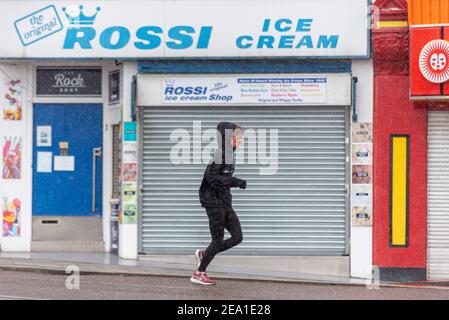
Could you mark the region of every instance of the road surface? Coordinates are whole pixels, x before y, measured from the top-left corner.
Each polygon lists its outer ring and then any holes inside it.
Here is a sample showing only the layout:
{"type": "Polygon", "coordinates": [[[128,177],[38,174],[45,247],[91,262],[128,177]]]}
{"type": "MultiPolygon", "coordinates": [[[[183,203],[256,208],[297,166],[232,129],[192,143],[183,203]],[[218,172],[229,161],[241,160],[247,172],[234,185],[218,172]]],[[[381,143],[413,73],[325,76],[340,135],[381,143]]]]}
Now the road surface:
{"type": "Polygon", "coordinates": [[[368,289],[362,286],[328,285],[300,284],[251,281],[219,280],[216,286],[206,287],[191,284],[187,278],[132,276],[92,275],[81,275],[79,279],[79,290],[78,283],[74,277],[67,279],[68,275],[58,275],[32,272],[10,271],[0,271],[0,299],[122,299],[197,300],[255,299],[293,300],[308,299],[444,299],[449,299],[449,290],[439,289],[393,288],[368,289]],[[66,288],[68,284],[71,289],[66,288]]]}

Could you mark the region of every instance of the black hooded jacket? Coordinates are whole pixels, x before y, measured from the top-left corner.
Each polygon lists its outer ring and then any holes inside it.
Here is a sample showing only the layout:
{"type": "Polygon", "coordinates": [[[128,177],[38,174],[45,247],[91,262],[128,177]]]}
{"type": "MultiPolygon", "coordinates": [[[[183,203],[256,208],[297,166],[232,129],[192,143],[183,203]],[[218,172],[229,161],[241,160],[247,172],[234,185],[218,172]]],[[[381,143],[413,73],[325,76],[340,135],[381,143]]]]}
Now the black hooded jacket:
{"type": "Polygon", "coordinates": [[[234,162],[234,151],[232,147],[232,133],[237,127],[235,124],[227,122],[222,122],[217,125],[217,137],[218,147],[215,152],[214,157],[210,162],[206,168],[200,189],[199,190],[199,196],[202,207],[225,208],[232,207],[232,196],[229,188],[235,187],[246,188],[246,181],[233,177],[235,167],[234,162]]]}

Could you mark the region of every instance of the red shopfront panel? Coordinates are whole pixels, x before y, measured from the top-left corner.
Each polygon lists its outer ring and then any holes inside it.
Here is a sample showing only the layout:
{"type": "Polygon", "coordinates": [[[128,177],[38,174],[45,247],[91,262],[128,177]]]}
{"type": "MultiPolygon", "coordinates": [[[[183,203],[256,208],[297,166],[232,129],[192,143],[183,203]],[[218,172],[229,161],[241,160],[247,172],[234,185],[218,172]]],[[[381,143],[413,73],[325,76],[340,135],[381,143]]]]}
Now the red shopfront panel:
{"type": "Polygon", "coordinates": [[[410,33],[410,97],[438,96],[442,95],[442,84],[434,83],[425,78],[421,70],[419,61],[420,55],[423,49],[430,41],[440,39],[447,34],[449,37],[449,32],[442,32],[448,28],[438,27],[425,27],[421,28],[411,28],[410,33]]]}

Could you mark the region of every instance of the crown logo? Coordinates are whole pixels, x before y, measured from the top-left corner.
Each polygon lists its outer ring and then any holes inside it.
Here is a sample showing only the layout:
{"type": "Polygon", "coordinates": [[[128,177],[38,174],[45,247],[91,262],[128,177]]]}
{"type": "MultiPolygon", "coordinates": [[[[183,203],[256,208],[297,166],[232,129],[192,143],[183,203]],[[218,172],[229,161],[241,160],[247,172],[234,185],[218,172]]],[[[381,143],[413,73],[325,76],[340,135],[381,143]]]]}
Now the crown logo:
{"type": "Polygon", "coordinates": [[[175,80],[173,79],[164,79],[164,81],[166,85],[167,86],[172,87],[170,86],[174,86],[175,82],[175,80]]]}
{"type": "Polygon", "coordinates": [[[93,25],[95,21],[97,15],[100,10],[101,10],[99,6],[98,8],[97,6],[95,14],[91,16],[86,16],[83,11],[84,7],[85,6],[81,5],[79,7],[79,15],[74,17],[70,16],[66,11],[66,7],[63,7],[62,10],[65,14],[68,20],[71,25],[93,25]]]}

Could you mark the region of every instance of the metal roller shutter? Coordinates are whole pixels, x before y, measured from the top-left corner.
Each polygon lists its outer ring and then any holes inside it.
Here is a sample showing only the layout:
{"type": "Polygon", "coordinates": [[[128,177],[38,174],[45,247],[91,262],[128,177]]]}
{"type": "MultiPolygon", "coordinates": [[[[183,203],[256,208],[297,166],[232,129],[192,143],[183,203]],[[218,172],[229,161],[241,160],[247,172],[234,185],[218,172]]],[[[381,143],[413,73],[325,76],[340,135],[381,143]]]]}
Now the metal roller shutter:
{"type": "Polygon", "coordinates": [[[120,132],[121,125],[112,125],[112,142],[113,150],[112,173],[112,194],[113,198],[120,198],[120,186],[119,171],[120,161],[121,143],[120,136],[121,130],[120,132]]]}
{"type": "Polygon", "coordinates": [[[428,112],[428,196],[428,227],[427,231],[428,243],[428,279],[449,279],[449,113],[445,112],[428,112]]]}
{"type": "Polygon", "coordinates": [[[206,164],[171,165],[169,154],[173,145],[170,141],[170,133],[177,128],[187,129],[192,135],[192,121],[201,121],[202,130],[215,129],[218,122],[223,121],[237,122],[247,129],[278,129],[279,143],[279,169],[275,175],[259,175],[260,164],[237,164],[235,175],[248,181],[248,190],[233,189],[234,207],[240,218],[244,234],[244,242],[233,250],[231,254],[266,255],[343,255],[347,253],[347,189],[348,170],[346,160],[348,148],[346,141],[348,125],[347,107],[252,107],[248,106],[204,107],[141,107],[140,112],[141,129],[142,185],[140,232],[142,254],[191,254],[194,249],[206,247],[210,240],[207,216],[198,199],[198,191],[206,164]]]}

